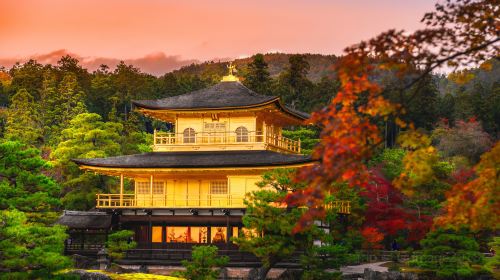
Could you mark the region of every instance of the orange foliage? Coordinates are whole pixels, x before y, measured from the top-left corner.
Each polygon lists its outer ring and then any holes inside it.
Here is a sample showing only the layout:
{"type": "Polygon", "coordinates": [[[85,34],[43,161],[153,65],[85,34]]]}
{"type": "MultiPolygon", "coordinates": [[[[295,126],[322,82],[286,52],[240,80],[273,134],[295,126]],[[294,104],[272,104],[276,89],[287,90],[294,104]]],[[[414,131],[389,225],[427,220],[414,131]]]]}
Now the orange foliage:
{"type": "Polygon", "coordinates": [[[469,225],[473,230],[486,229],[491,229],[496,230],[500,229],[500,204],[499,200],[500,188],[500,141],[498,141],[492,150],[482,155],[481,160],[475,168],[476,178],[468,182],[457,182],[447,194],[447,200],[445,206],[445,213],[435,219],[435,225],[450,225],[459,228],[464,225],[469,225]]]}

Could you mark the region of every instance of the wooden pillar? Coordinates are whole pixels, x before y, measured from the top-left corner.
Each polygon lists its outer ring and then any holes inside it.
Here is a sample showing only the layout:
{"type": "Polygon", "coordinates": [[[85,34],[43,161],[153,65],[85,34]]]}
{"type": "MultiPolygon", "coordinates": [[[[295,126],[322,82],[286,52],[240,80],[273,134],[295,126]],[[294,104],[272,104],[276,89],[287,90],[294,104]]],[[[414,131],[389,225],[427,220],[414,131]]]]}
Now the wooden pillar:
{"type": "Polygon", "coordinates": [[[153,175],[150,175],[150,203],[151,205],[149,206],[153,206],[153,175]]]}
{"type": "Polygon", "coordinates": [[[123,174],[120,174],[120,206],[123,206],[123,201],[124,185],[124,178],[123,174]]]}
{"type": "Polygon", "coordinates": [[[267,126],[265,120],[263,120],[263,142],[266,143],[267,141],[267,126]]]}

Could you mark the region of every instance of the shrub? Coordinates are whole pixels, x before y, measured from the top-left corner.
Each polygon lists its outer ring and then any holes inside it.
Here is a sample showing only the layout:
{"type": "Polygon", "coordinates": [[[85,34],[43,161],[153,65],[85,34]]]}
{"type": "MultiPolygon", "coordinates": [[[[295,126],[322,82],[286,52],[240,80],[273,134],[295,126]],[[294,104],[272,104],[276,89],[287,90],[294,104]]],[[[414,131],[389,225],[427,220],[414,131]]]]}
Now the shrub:
{"type": "Polygon", "coordinates": [[[182,265],[187,269],[184,271],[176,272],[175,276],[181,277],[192,280],[213,280],[217,279],[220,273],[220,269],[215,269],[218,267],[222,267],[226,265],[229,260],[228,256],[218,257],[218,248],[215,246],[194,246],[192,253],[192,261],[183,260],[182,265]]]}
{"type": "Polygon", "coordinates": [[[479,245],[471,235],[468,230],[438,229],[428,233],[425,239],[420,242],[422,247],[421,255],[415,257],[409,262],[410,266],[414,266],[434,271],[437,277],[447,279],[451,278],[454,279],[458,278],[460,279],[473,277],[478,272],[471,267],[475,264],[480,264],[484,261],[482,255],[479,251],[479,245]]]}
{"type": "Polygon", "coordinates": [[[112,233],[108,236],[108,240],[106,243],[108,253],[111,259],[116,260],[122,259],[124,257],[127,250],[133,249],[137,246],[136,242],[132,240],[133,235],[134,237],[134,232],[129,230],[123,230],[112,233]]]}

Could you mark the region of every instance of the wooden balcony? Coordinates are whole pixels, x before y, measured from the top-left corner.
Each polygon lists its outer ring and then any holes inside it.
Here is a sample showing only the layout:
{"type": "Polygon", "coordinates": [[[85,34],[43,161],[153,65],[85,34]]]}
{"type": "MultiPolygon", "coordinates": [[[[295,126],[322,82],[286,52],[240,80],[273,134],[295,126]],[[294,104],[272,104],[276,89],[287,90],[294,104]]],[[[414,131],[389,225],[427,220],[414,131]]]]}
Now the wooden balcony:
{"type": "MultiPolygon", "coordinates": [[[[210,195],[188,195],[176,196],[149,194],[140,195],[130,194],[97,194],[97,208],[245,208],[244,201],[244,195],[210,195]]],[[[336,209],[337,213],[342,214],[350,214],[350,201],[339,200],[330,203],[324,208],[329,209],[336,209]]]]}
{"type": "Polygon", "coordinates": [[[97,194],[97,208],[245,208],[243,201],[244,195],[191,195],[184,195],[178,196],[150,194],[122,194],[97,194]]]}
{"type": "Polygon", "coordinates": [[[300,154],[300,141],[295,141],[279,135],[254,131],[250,131],[244,134],[233,132],[226,132],[194,133],[194,135],[185,135],[182,133],[157,132],[155,129],[154,136],[154,140],[153,151],[187,151],[198,150],[203,151],[226,150],[257,150],[268,149],[277,150],[290,153],[295,153],[300,154]]]}

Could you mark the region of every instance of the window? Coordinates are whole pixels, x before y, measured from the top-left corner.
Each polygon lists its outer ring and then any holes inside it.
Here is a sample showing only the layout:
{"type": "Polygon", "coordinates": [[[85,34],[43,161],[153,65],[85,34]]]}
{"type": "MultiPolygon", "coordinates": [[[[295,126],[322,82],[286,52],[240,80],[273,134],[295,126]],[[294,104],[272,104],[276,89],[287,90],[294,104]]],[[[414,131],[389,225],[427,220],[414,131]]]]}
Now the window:
{"type": "Polygon", "coordinates": [[[174,243],[207,243],[208,239],[207,235],[208,231],[207,227],[189,227],[167,226],[167,232],[166,241],[174,243]]]}
{"type": "Polygon", "coordinates": [[[228,185],[227,181],[222,181],[222,180],[220,181],[211,181],[210,184],[210,193],[213,194],[228,194],[228,185]]]}
{"type": "MultiPolygon", "coordinates": [[[[150,182],[148,181],[143,181],[139,182],[136,182],[137,194],[150,194],[150,182]]],[[[153,181],[153,194],[163,194],[164,192],[164,181],[153,181]]]]}
{"type": "Polygon", "coordinates": [[[137,194],[149,194],[150,192],[150,187],[149,182],[145,181],[143,182],[136,182],[136,186],[137,194]]]}
{"type": "Polygon", "coordinates": [[[227,228],[225,227],[211,227],[211,243],[225,243],[227,239],[227,228]]]}
{"type": "Polygon", "coordinates": [[[157,243],[161,243],[162,241],[163,231],[163,227],[161,226],[153,226],[152,229],[152,236],[151,241],[157,243]]]}
{"type": "Polygon", "coordinates": [[[183,133],[184,144],[185,143],[195,143],[195,130],[191,128],[186,128],[183,133]]]}
{"type": "Polygon", "coordinates": [[[224,121],[223,123],[215,122],[209,123],[205,122],[204,125],[204,131],[207,132],[224,132],[226,129],[226,124],[224,121]]]}
{"type": "Polygon", "coordinates": [[[235,132],[236,132],[236,142],[247,142],[249,141],[248,132],[247,128],[242,126],[240,127],[238,127],[235,132]]]}
{"type": "Polygon", "coordinates": [[[164,182],[162,181],[153,181],[153,194],[161,194],[165,193],[163,192],[164,188],[164,182]]]}

